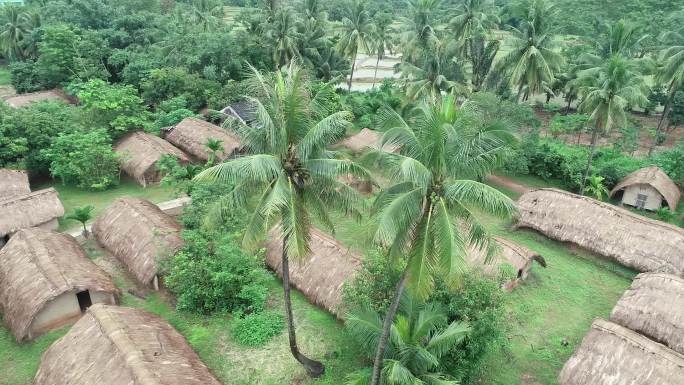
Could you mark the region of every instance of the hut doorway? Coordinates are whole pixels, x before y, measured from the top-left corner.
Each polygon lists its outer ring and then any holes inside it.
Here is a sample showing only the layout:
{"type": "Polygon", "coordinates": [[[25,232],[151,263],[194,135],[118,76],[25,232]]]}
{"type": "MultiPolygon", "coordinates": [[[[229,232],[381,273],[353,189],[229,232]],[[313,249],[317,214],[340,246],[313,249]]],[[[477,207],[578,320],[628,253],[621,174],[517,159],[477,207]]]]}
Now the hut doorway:
{"type": "Polygon", "coordinates": [[[86,291],[79,292],[76,294],[81,312],[85,312],[91,305],[92,307],[92,301],[88,290],[84,290],[86,291]]]}
{"type": "Polygon", "coordinates": [[[9,234],[6,235],[0,238],[0,248],[2,248],[8,241],[9,243],[9,234]]]}

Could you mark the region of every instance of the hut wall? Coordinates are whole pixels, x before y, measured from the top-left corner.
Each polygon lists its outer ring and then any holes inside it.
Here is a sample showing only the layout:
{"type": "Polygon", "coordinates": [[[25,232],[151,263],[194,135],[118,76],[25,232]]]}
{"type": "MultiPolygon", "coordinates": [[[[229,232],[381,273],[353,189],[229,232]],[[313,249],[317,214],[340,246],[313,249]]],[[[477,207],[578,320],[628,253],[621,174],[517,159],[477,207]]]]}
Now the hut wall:
{"type": "Polygon", "coordinates": [[[625,188],[622,199],[622,203],[628,205],[636,207],[637,203],[637,198],[640,193],[648,197],[644,205],[644,209],[651,210],[656,210],[661,208],[663,199],[661,194],[656,189],[649,185],[643,184],[635,184],[625,188]]]}
{"type": "MultiPolygon", "coordinates": [[[[33,338],[48,331],[76,321],[82,314],[78,300],[74,291],[64,293],[47,303],[41,311],[37,314],[32,323],[29,334],[29,338],[33,338]]],[[[105,292],[92,291],[89,292],[92,304],[101,303],[115,305],[116,301],[113,294],[105,292]]]]}

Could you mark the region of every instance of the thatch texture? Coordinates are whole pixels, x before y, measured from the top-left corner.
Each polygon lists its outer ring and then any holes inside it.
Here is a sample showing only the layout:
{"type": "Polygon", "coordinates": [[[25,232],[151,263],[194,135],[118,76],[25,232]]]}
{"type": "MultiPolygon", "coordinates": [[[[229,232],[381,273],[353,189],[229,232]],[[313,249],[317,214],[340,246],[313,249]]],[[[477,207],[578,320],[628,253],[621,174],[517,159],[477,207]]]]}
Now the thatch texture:
{"type": "Polygon", "coordinates": [[[0,237],[10,234],[20,229],[39,226],[54,220],[64,215],[64,209],[59,197],[58,192],[52,187],[1,201],[0,202],[0,237]]]}
{"type": "MultiPolygon", "coordinates": [[[[375,149],[380,149],[382,134],[367,128],[364,128],[358,133],[347,138],[341,142],[341,145],[355,153],[360,153],[370,148],[375,149]]],[[[385,146],[385,151],[398,152],[399,148],[395,146],[385,146]]]]}
{"type": "Polygon", "coordinates": [[[468,263],[472,266],[480,269],[486,274],[490,276],[496,276],[499,272],[499,267],[504,264],[509,264],[514,268],[517,274],[517,278],[512,281],[505,284],[503,288],[512,289],[516,284],[519,279],[525,279],[532,266],[534,260],[542,260],[538,254],[527,248],[500,237],[494,237],[500,249],[498,254],[487,264],[485,250],[475,247],[471,247],[466,258],[468,263]]]}
{"type": "Polygon", "coordinates": [[[138,183],[144,187],[150,184],[158,183],[161,179],[160,173],[156,165],[157,161],[164,155],[171,155],[176,157],[181,164],[186,163],[190,163],[190,159],[185,153],[168,142],[156,136],[141,131],[137,131],[126,135],[117,141],[114,147],[114,151],[122,156],[121,163],[121,168],[129,175],[135,179],[138,183]]]}
{"type": "Polygon", "coordinates": [[[209,139],[222,140],[222,151],[217,153],[217,160],[222,161],[235,155],[239,149],[240,143],[238,138],[222,128],[205,121],[194,118],[186,118],[177,125],[169,129],[165,134],[164,138],[175,146],[205,163],[207,161],[211,152],[206,145],[209,139]]]}
{"type": "MultiPolygon", "coordinates": [[[[344,283],[352,280],[354,275],[361,265],[360,258],[333,238],[316,229],[312,229],[310,245],[311,251],[310,256],[304,260],[299,261],[290,259],[290,283],[300,291],[313,303],[324,308],[331,313],[339,317],[344,283]]],[[[276,227],[269,234],[269,239],[266,243],[266,264],[280,276],[282,276],[282,238],[280,234],[280,228],[276,227]]]]}
{"type": "Polygon", "coordinates": [[[34,379],[33,385],[53,385],[57,384],[86,385],[221,385],[179,332],[165,321],[155,315],[139,309],[102,305],[98,304],[91,307],[66,335],[57,341],[44,353],[38,370],[34,379]]]}
{"type": "Polygon", "coordinates": [[[605,320],[597,319],[577,350],[566,363],[559,376],[559,385],[681,385],[684,378],[684,356],[633,331],[605,320]]]}
{"type": "Polygon", "coordinates": [[[539,189],[522,195],[517,202],[520,213],[518,226],[534,229],[556,240],[571,242],[596,253],[613,259],[624,265],[642,272],[663,272],[683,276],[684,272],[684,229],[644,217],[613,205],[560,190],[552,189],[539,189]]]}
{"type": "Polygon", "coordinates": [[[128,270],[143,284],[150,285],[158,274],[159,262],[178,252],[183,244],[180,225],[170,216],[162,212],[160,208],[147,200],[129,197],[125,197],[117,200],[102,213],[93,223],[92,232],[98,242],[118,259],[127,266],[128,270]]]}
{"type": "Polygon", "coordinates": [[[70,235],[33,228],[18,231],[0,251],[0,306],[5,322],[19,342],[28,337],[31,324],[36,316],[48,302],[67,292],[79,292],[85,290],[110,293],[118,296],[118,290],[109,276],[92,262],[74,239],[70,235]]]}
{"type": "Polygon", "coordinates": [[[69,104],[76,104],[76,99],[69,96],[60,89],[49,90],[15,95],[4,98],[5,102],[13,108],[18,108],[26,106],[32,103],[49,100],[60,100],[69,104]]]}
{"type": "Polygon", "coordinates": [[[30,193],[30,186],[27,173],[19,170],[0,169],[0,201],[6,200],[18,196],[30,193]]]}
{"type": "Polygon", "coordinates": [[[653,273],[643,273],[636,277],[629,288],[623,295],[611,313],[610,320],[665,345],[681,354],[684,354],[684,279],[673,275],[653,273]]]}
{"type": "Polygon", "coordinates": [[[619,191],[633,185],[648,185],[656,189],[663,197],[671,210],[676,210],[681,194],[677,186],[668,176],[663,170],[656,166],[651,166],[640,169],[628,175],[611,190],[610,195],[612,197],[619,191]]]}

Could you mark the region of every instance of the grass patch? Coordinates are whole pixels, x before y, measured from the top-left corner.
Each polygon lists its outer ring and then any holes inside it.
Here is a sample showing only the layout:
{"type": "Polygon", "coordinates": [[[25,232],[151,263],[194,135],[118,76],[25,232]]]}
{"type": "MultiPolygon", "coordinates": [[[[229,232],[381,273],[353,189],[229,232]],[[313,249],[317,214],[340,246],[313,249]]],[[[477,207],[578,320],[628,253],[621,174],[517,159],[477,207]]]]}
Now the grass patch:
{"type": "Polygon", "coordinates": [[[5,66],[0,66],[0,85],[10,85],[11,83],[11,74],[9,68],[5,66]]]}
{"type": "Polygon", "coordinates": [[[0,385],[30,385],[37,370],[42,354],[52,343],[65,334],[68,328],[63,328],[44,335],[28,343],[18,344],[12,334],[5,327],[0,327],[0,385]]]}

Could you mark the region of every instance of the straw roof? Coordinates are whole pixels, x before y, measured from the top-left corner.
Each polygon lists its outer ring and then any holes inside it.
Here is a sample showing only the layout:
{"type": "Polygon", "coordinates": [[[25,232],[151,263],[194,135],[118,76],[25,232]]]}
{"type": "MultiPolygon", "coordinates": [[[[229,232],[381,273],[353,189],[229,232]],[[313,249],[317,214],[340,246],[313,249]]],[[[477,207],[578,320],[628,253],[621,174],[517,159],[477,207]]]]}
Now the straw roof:
{"type": "Polygon", "coordinates": [[[85,290],[107,292],[117,295],[118,291],[110,277],[90,260],[73,237],[65,234],[35,228],[19,230],[0,251],[0,309],[4,316],[4,320],[19,342],[27,337],[34,318],[48,302],[67,292],[79,292],[85,290]]]}
{"type": "Polygon", "coordinates": [[[143,284],[149,285],[158,274],[159,262],[179,251],[183,244],[180,234],[182,228],[173,218],[162,212],[160,208],[147,200],[130,197],[125,197],[117,200],[102,213],[93,223],[92,232],[99,243],[127,266],[128,270],[143,284]]]}
{"type": "Polygon", "coordinates": [[[633,331],[608,321],[597,319],[593,323],[589,332],[585,337],[579,347],[566,363],[559,376],[559,385],[635,385],[639,384],[660,385],[681,385],[684,378],[684,356],[633,331]]]}
{"type": "Polygon", "coordinates": [[[55,384],[86,385],[100,384],[105,385],[221,385],[193,350],[181,334],[165,321],[154,314],[138,309],[97,304],[90,307],[86,313],[65,336],[58,340],[43,354],[39,368],[34,379],[33,385],[51,385],[55,384]]]}
{"type": "Polygon", "coordinates": [[[30,186],[27,173],[25,171],[5,169],[0,169],[0,201],[8,199],[13,197],[30,193],[30,186]]]}
{"type": "Polygon", "coordinates": [[[190,160],[185,153],[168,142],[156,136],[140,131],[136,131],[128,134],[118,140],[114,147],[114,151],[122,155],[121,167],[126,173],[134,178],[143,186],[159,182],[161,177],[156,166],[157,161],[164,155],[173,155],[182,163],[190,163],[190,160]]]}
{"type": "Polygon", "coordinates": [[[684,354],[684,279],[676,276],[665,274],[644,273],[637,276],[614,308],[610,317],[611,321],[628,328],[665,345],[681,354],[684,354]]]}
{"type": "Polygon", "coordinates": [[[5,102],[13,108],[18,108],[23,107],[35,102],[50,100],[60,100],[69,104],[75,104],[76,102],[75,98],[69,96],[60,89],[49,90],[15,95],[4,98],[5,102]]]}
{"type": "Polygon", "coordinates": [[[624,265],[642,272],[663,272],[678,275],[684,275],[684,259],[681,254],[684,249],[684,229],[644,217],[613,205],[560,190],[552,189],[540,189],[523,194],[517,202],[520,213],[518,226],[532,228],[556,240],[571,242],[596,253],[613,259],[624,265]]]}
{"type": "MultiPolygon", "coordinates": [[[[316,229],[312,229],[310,244],[311,252],[309,257],[300,261],[290,259],[290,283],[299,290],[313,303],[324,308],[331,313],[339,317],[341,309],[339,308],[342,301],[342,290],[345,282],[350,281],[361,265],[360,257],[328,235],[316,229]]],[[[282,238],[280,234],[280,228],[276,227],[269,233],[269,239],[266,243],[266,264],[280,276],[282,276],[282,238]]]]}
{"type": "MultiPolygon", "coordinates": [[[[381,133],[365,128],[358,133],[347,138],[341,142],[341,145],[356,153],[360,153],[369,148],[379,149],[382,137],[381,133]]],[[[398,152],[398,147],[394,146],[386,146],[384,147],[387,151],[394,152],[398,152]]]]}
{"type": "Polygon", "coordinates": [[[57,191],[52,187],[1,201],[0,202],[0,237],[10,234],[20,229],[37,226],[58,218],[64,215],[64,210],[57,191]]]}
{"type": "Polygon", "coordinates": [[[668,176],[663,170],[656,166],[651,166],[640,169],[628,175],[611,190],[610,195],[612,197],[618,192],[630,186],[639,184],[648,185],[657,190],[665,199],[670,209],[676,210],[681,194],[677,186],[668,176]]]}
{"type": "Polygon", "coordinates": [[[492,262],[486,264],[486,251],[475,246],[471,247],[466,259],[470,265],[481,268],[486,274],[494,276],[498,274],[500,264],[509,263],[516,271],[520,271],[524,274],[531,269],[533,261],[541,257],[531,250],[526,248],[511,241],[499,237],[495,237],[495,241],[500,247],[500,252],[492,262]]]}
{"type": "Polygon", "coordinates": [[[217,154],[217,160],[222,161],[231,157],[239,150],[240,144],[238,138],[222,128],[205,121],[194,118],[186,118],[177,125],[169,129],[165,135],[165,139],[174,145],[187,153],[204,162],[207,161],[211,152],[206,146],[209,139],[216,139],[222,141],[222,151],[217,154]]]}

